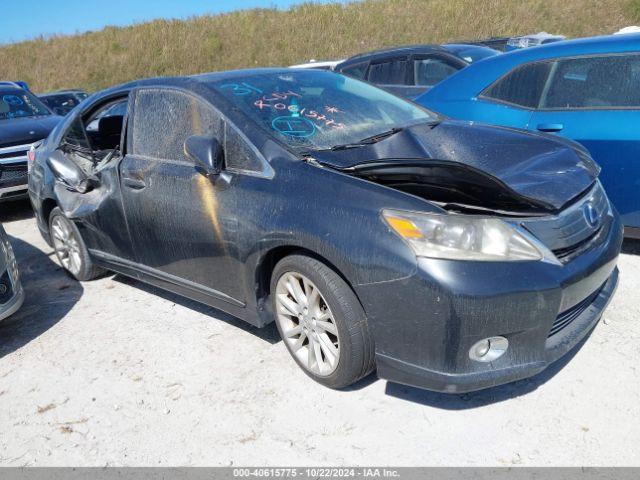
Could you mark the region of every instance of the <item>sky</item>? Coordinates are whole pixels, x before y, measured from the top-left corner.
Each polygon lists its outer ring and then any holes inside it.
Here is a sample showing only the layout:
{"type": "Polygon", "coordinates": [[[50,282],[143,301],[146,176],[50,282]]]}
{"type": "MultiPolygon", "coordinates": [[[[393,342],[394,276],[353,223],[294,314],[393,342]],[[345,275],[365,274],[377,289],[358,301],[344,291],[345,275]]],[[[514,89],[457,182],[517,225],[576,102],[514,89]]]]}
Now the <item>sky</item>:
{"type": "MultiPolygon", "coordinates": [[[[7,44],[37,37],[41,35],[70,34],[100,29],[108,25],[121,26],[162,18],[187,18],[194,15],[222,13],[240,9],[259,7],[269,8],[274,7],[285,9],[295,4],[304,3],[303,0],[0,0],[0,44],[7,44]]],[[[332,0],[313,0],[325,3],[332,0]]]]}

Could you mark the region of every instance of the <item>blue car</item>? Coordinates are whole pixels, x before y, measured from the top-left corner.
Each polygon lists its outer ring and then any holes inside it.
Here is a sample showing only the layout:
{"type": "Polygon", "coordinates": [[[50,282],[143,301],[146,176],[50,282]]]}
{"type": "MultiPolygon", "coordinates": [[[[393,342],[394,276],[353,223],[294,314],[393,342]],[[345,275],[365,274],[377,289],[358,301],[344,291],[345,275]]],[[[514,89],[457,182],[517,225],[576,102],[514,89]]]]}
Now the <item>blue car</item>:
{"type": "Polygon", "coordinates": [[[612,202],[620,213],[627,236],[640,238],[640,80],[640,33],[620,36],[609,36],[565,41],[512,52],[490,58],[469,66],[435,86],[415,101],[451,117],[556,134],[579,142],[586,147],[602,169],[600,178],[612,202]]]}

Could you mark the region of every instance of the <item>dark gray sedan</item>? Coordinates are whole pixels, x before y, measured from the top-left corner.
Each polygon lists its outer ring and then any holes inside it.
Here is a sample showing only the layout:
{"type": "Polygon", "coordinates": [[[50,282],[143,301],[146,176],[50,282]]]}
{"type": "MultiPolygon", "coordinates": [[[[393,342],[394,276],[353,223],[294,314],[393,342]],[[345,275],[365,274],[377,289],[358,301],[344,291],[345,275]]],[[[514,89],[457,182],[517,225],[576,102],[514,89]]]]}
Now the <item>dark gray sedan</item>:
{"type": "Polygon", "coordinates": [[[106,270],[119,272],[211,305],[261,327],[274,321],[292,357],[309,376],[330,388],[347,386],[376,369],[382,378],[450,393],[478,389],[533,375],[573,348],[596,325],[617,284],[616,263],[622,239],[621,224],[597,178],[600,169],[580,145],[548,136],[448,120],[364,82],[338,74],[316,70],[270,69],[207,74],[193,77],[145,80],[122,85],[92,96],[66,118],[37,151],[28,187],[40,230],[70,274],[86,281],[106,270]],[[120,104],[123,115],[103,115],[120,104]]]}

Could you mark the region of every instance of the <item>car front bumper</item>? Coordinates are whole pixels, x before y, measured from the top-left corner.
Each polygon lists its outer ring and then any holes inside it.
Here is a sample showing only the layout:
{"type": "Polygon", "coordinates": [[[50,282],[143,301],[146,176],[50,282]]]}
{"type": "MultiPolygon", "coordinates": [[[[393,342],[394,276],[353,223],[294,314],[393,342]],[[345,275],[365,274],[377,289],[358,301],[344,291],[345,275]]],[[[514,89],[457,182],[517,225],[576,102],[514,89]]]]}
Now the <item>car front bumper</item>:
{"type": "Polygon", "coordinates": [[[377,376],[391,381],[441,392],[460,393],[483,389],[529,377],[538,373],[575,347],[595,326],[613,295],[618,281],[617,259],[622,241],[622,227],[618,215],[610,216],[601,237],[582,253],[563,264],[543,261],[502,263],[453,261],[436,259],[419,259],[416,274],[403,279],[355,287],[365,309],[376,346],[377,376]],[[508,339],[509,347],[503,356],[485,364],[469,358],[469,349],[479,340],[500,335],[508,339]]]}

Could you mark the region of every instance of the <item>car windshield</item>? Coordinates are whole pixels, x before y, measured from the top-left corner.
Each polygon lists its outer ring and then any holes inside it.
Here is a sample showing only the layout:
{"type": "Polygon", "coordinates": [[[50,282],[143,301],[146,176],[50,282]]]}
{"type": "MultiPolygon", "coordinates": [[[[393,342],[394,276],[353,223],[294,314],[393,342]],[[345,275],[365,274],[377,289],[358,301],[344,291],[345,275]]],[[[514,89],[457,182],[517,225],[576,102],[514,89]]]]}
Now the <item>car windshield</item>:
{"type": "Polygon", "coordinates": [[[26,91],[17,89],[5,90],[0,89],[0,120],[5,120],[17,118],[51,115],[51,112],[33,95],[26,91]]]}
{"type": "Polygon", "coordinates": [[[468,63],[472,63],[490,57],[494,56],[500,53],[499,51],[489,47],[462,45],[457,45],[455,46],[445,46],[450,52],[468,63]]]}
{"type": "Polygon", "coordinates": [[[230,101],[268,133],[292,147],[300,147],[306,150],[325,149],[340,145],[355,143],[367,138],[394,129],[438,120],[436,114],[363,82],[335,73],[317,70],[308,70],[283,73],[262,73],[234,79],[211,82],[212,87],[230,101]]]}
{"type": "Polygon", "coordinates": [[[42,101],[51,108],[66,108],[70,109],[74,107],[80,103],[74,95],[70,94],[58,94],[54,95],[50,95],[42,97],[41,98],[42,101]]]}

